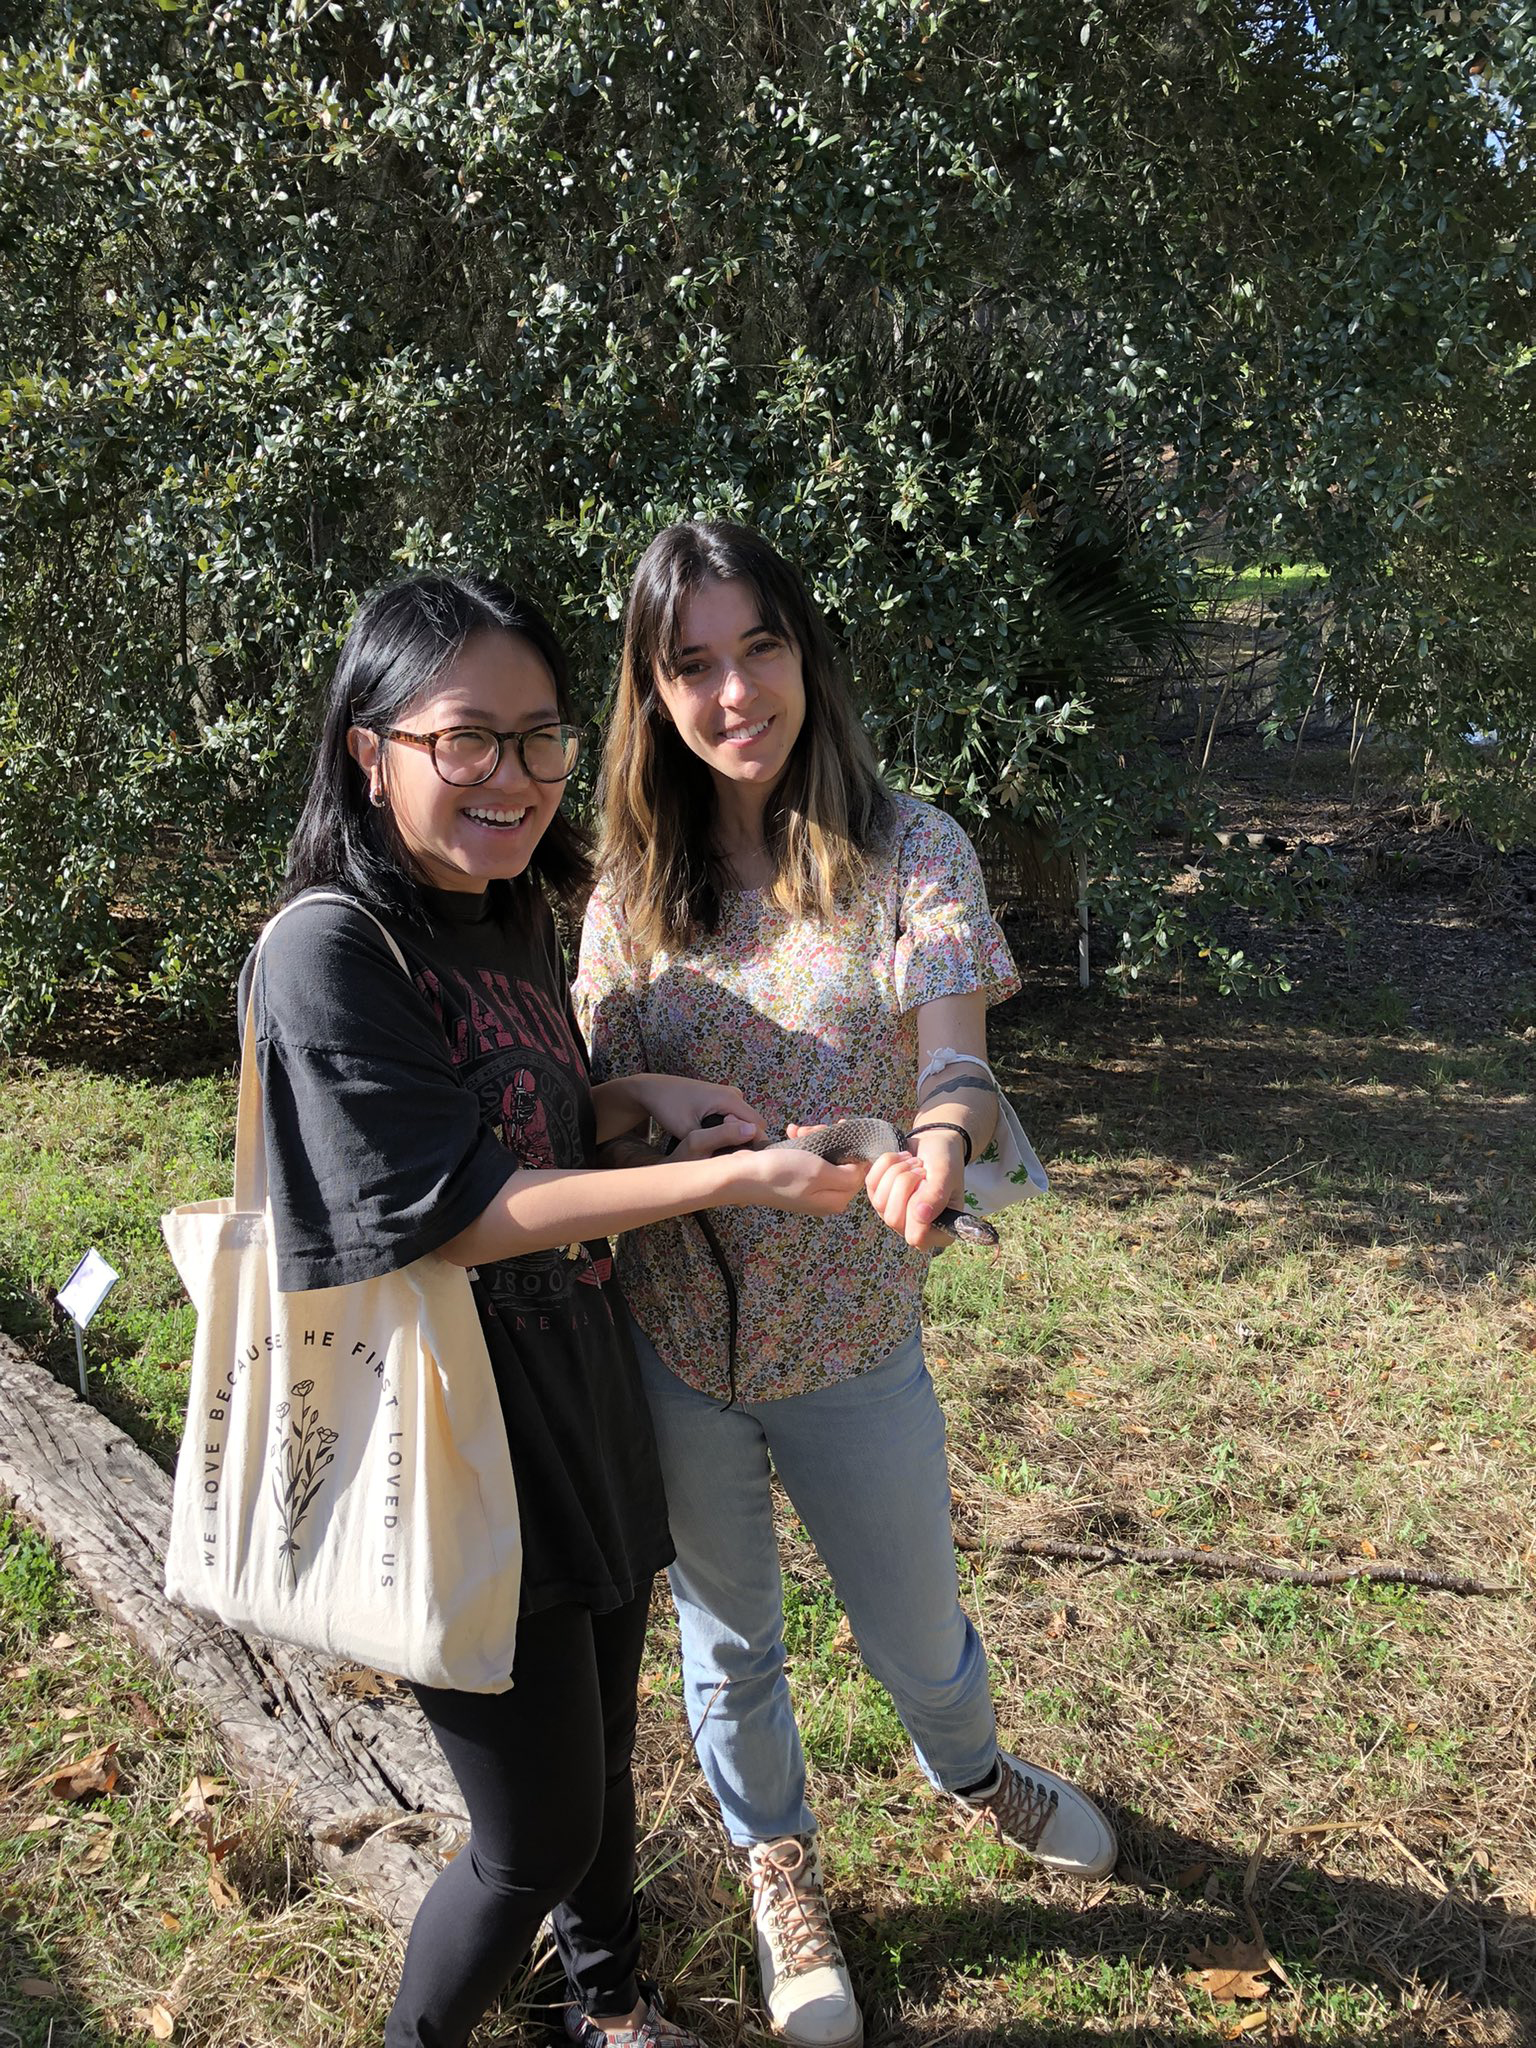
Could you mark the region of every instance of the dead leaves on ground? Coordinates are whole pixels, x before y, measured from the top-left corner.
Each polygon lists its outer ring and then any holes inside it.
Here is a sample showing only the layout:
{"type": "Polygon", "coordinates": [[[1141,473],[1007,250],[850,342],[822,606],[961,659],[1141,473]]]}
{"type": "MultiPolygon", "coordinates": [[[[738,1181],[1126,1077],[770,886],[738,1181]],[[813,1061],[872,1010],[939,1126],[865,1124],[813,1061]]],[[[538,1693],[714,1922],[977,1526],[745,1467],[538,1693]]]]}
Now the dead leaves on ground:
{"type": "Polygon", "coordinates": [[[129,1711],[147,1738],[152,1740],[166,1733],[165,1723],[160,1715],[138,1691],[128,1691],[125,1702],[129,1711]]]}
{"type": "Polygon", "coordinates": [[[225,1913],[238,1909],[242,1903],[239,1894],[220,1868],[225,1857],[243,1839],[240,1831],[223,1837],[219,1835],[215,1804],[236,1789],[229,1781],[197,1773],[190,1779],[168,1821],[169,1828],[187,1824],[200,1838],[209,1858],[210,1866],[207,1881],[207,1892],[216,1912],[225,1913]]]}
{"type": "Polygon", "coordinates": [[[112,1860],[117,1830],[108,1823],[102,1823],[96,1840],[76,1859],[73,1867],[78,1874],[87,1874],[102,1869],[112,1860]]]}
{"type": "Polygon", "coordinates": [[[168,1817],[167,1825],[173,1829],[185,1822],[190,1822],[207,1840],[213,1827],[215,1803],[229,1794],[233,1788],[230,1782],[207,1774],[196,1774],[188,1781],[179,1801],[168,1817]]]}
{"type": "Polygon", "coordinates": [[[185,2004],[184,1991],[190,1966],[185,1964],[173,1980],[148,2005],[134,2010],[132,2017],[133,2023],[156,2041],[165,2042],[174,2038],[185,2004]]]}
{"type": "MultiPolygon", "coordinates": [[[[82,1755],[62,1754],[23,1783],[0,1784],[0,1793],[9,1801],[29,1794],[41,1809],[13,1823],[21,1836],[44,1840],[69,1878],[87,1880],[94,1893],[109,1885],[119,1908],[127,1909],[157,1882],[157,1874],[146,1869],[120,1891],[116,1868],[123,1848],[121,1813],[94,1803],[126,1794],[139,1819],[146,1819],[142,1787],[136,1800],[128,1772],[133,1768],[113,1740],[82,1755]]],[[[238,1790],[230,1781],[203,1772],[190,1777],[174,1805],[159,1809],[166,1832],[185,1831],[194,1854],[193,1872],[206,1855],[206,1893],[215,1915],[242,1912],[245,1901],[226,1872],[225,1860],[246,1837],[240,1826],[219,1825],[221,1802],[238,1790]]],[[[173,2042],[181,2030],[180,1979],[131,2012],[126,2007],[107,2021],[111,2032],[158,2042],[173,2042]]],[[[117,1697],[116,1706],[149,1743],[166,1735],[166,1721],[143,1692],[130,1691],[117,1697]]],[[[76,1722],[75,1744],[100,1707],[66,1701],[28,1728],[64,1733],[76,1722]]],[[[61,2007],[72,1998],[70,1988],[40,1974],[15,1980],[15,1994],[43,2006],[61,2007]]],[[[167,1934],[182,1930],[185,1907],[170,1912],[152,1894],[145,1904],[167,1934]]],[[[60,1634],[48,1647],[60,1653],[74,1647],[74,1638],[60,1634]]],[[[29,1677],[35,1666],[8,1666],[10,1679],[29,1677]]]]}
{"type": "MultiPolygon", "coordinates": [[[[1254,1905],[1255,1887],[1271,1831],[1266,1826],[1247,1861],[1242,1887],[1242,1902],[1249,1921],[1251,1939],[1207,1944],[1203,1949],[1189,1951],[1185,1983],[1205,1991],[1214,2002],[1265,2001],[1273,1989],[1269,1977],[1289,1985],[1287,1973],[1270,1948],[1254,1905]]],[[[1191,1879],[1198,1873],[1197,1865],[1180,1876],[1191,1879]]],[[[1241,2023],[1237,2032],[1247,2030],[1247,2021],[1241,2023]]]]}
{"type": "Polygon", "coordinates": [[[186,1823],[200,1839],[212,1863],[217,1866],[242,1838],[239,1832],[226,1836],[219,1836],[215,1802],[227,1796],[235,1789],[230,1782],[198,1773],[188,1783],[179,1802],[170,1814],[167,1825],[172,1829],[186,1823]]]}
{"type": "Polygon", "coordinates": [[[1266,1979],[1274,1963],[1266,1944],[1256,1940],[1237,1940],[1227,1943],[1211,1943],[1201,1950],[1191,1950],[1187,1958],[1191,1966],[1185,1980],[1203,1990],[1215,2003],[1266,1999],[1273,1987],[1266,1979]]]}
{"type": "MultiPolygon", "coordinates": [[[[60,1759],[15,1789],[20,1795],[46,1788],[52,1797],[68,1803],[77,1803],[112,1793],[119,1783],[118,1746],[114,1741],[82,1757],[60,1759]]],[[[25,1832],[38,1832],[60,1824],[62,1815],[40,1815],[26,1825],[25,1832]]],[[[8,1793],[9,1788],[0,1785],[0,1792],[8,1793]]]]}
{"type": "Polygon", "coordinates": [[[51,1776],[50,1789],[53,1796],[69,1801],[80,1801],[94,1796],[110,1794],[115,1788],[120,1775],[117,1760],[117,1745],[114,1741],[83,1758],[55,1767],[51,1776]]]}
{"type": "MultiPolygon", "coordinates": [[[[237,1911],[242,1903],[240,1894],[221,1867],[229,1853],[243,1840],[243,1830],[220,1834],[216,1804],[236,1789],[229,1781],[202,1773],[193,1775],[165,1822],[169,1831],[185,1826],[198,1838],[209,1860],[207,1892],[216,1913],[237,1911]]],[[[113,1792],[120,1780],[115,1742],[80,1758],[57,1763],[28,1783],[24,1790],[36,1791],[46,1787],[54,1799],[75,1804],[113,1792]]],[[[95,1839],[70,1861],[75,1872],[84,1876],[104,1869],[113,1859],[117,1828],[103,1816],[82,1812],[78,1819],[94,1827],[95,1839]]],[[[33,1815],[22,1827],[22,1834],[41,1835],[63,1827],[67,1815],[54,1809],[33,1815]]]]}
{"type": "Polygon", "coordinates": [[[330,1690],[337,1696],[348,1697],[361,1701],[371,1701],[390,1698],[405,1693],[405,1682],[397,1677],[379,1672],[369,1667],[347,1666],[331,1673],[329,1679],[330,1690]]]}

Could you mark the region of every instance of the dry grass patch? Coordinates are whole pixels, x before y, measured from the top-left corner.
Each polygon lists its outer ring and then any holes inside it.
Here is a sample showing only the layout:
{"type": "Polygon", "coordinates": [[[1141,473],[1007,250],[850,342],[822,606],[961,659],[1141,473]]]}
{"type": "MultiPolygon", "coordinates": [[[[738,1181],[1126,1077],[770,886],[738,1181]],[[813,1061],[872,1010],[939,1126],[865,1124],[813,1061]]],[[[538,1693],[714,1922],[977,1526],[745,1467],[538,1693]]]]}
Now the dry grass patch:
{"type": "MultiPolygon", "coordinates": [[[[1533,1762],[1536,1379],[1536,1040],[1526,1013],[1431,1035],[1389,987],[1322,981],[1322,994],[1267,1011],[1170,996],[1123,1005],[1040,999],[1003,1048],[1054,1193],[1006,1217],[1001,1254],[948,1253],[929,1283],[930,1353],[948,1417],[963,1583],[989,1641],[1004,1735],[1019,1752],[1080,1778],[1115,1811],[1127,1853],[1115,1880],[1092,1891],[1038,1876],[959,1824],[915,1769],[887,1698],[861,1670],[820,1562],[786,1516],[787,1637],[838,1914],[868,2016],[871,2048],[1112,2043],[1523,2044],[1536,2038],[1536,1801],[1533,1762]],[[1476,1599],[1360,1582],[1325,1589],[1018,1558],[1002,1546],[1013,1531],[1239,1551],[1283,1563],[1402,1560],[1507,1583],[1507,1598],[1476,1599]]],[[[0,2048],[136,2038],[159,1999],[186,2042],[344,2045],[378,2039],[398,1955],[363,1912],[306,1873],[274,1817],[232,1795],[225,1811],[263,1850],[228,1914],[209,1898],[207,1852],[164,1821],[193,1770],[219,1771],[213,1738],[108,1640],[52,1655],[51,1634],[82,1633],[73,1610],[0,1649],[0,1865],[6,1890],[0,2048]],[[43,1796],[21,1788],[66,1749],[119,1741],[125,1781],[96,1807],[29,1834],[43,1796]],[[58,1985],[52,2004],[16,1991],[25,1975],[58,1985]],[[116,1831],[108,1859],[83,1868],[105,1821],[116,1831]],[[158,1736],[133,1721],[135,1692],[164,1724],[158,1736]]],[[[121,1224],[146,1262],[137,1325],[128,1296],[100,1327],[100,1377],[155,1440],[182,1327],[148,1271],[153,1186],[128,1218],[111,1175],[64,1185],[63,1123],[75,1155],[180,1129],[175,1171],[207,1174],[225,1145],[204,1082],[179,1095],[31,1067],[22,1073],[28,1150],[10,1155],[19,1231],[0,1273],[41,1347],[39,1279],[121,1224]]],[[[712,2048],[759,2040],[740,1874],[700,1785],[682,1723],[673,1619],[659,1599],[648,1658],[641,1769],[645,1880],[655,1962],[712,2048]]],[[[545,1976],[487,2026],[486,2040],[532,2041],[545,1976]]]]}
{"type": "Polygon", "coordinates": [[[202,1715],[75,1596],[45,1545],[0,1514],[0,2021],[0,2041],[26,2048],[94,2048],[108,2042],[166,2039],[221,2048],[358,2048],[378,2040],[398,1964],[398,1944],[315,1871],[306,1844],[279,1804],[241,1788],[202,1715]],[[74,1800],[53,1786],[62,1763],[110,1749],[109,1790],[74,1800]]]}

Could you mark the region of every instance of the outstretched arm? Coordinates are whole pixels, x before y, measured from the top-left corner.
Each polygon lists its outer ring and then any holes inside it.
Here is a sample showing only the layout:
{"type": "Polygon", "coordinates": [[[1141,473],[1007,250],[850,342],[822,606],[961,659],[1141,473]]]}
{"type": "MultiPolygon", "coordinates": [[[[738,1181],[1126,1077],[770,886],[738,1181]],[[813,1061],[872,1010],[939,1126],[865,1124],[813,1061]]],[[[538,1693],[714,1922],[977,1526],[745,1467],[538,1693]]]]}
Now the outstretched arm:
{"type": "Polygon", "coordinates": [[[859,1193],[864,1177],[860,1166],[837,1166],[785,1147],[759,1151],[739,1151],[701,1159],[677,1159],[625,1169],[526,1170],[515,1172],[477,1220],[440,1248],[444,1258],[468,1266],[555,1248],[592,1237],[607,1236],[705,1208],[767,1206],[802,1215],[841,1215],[859,1193]]]}

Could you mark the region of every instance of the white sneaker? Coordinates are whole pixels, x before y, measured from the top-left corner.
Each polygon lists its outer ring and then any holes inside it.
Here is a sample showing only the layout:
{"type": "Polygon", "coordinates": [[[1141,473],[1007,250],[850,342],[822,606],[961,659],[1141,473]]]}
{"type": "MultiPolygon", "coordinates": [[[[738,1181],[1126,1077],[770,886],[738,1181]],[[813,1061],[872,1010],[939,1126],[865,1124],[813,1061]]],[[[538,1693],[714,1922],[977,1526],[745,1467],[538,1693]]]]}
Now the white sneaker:
{"type": "Polygon", "coordinates": [[[1118,1857],[1118,1842],[1106,1818],[1087,1796],[1055,1773],[1000,1751],[996,1782],[986,1790],[957,1798],[974,1812],[969,1827],[990,1820],[1002,1840],[1049,1867],[1082,1878],[1102,1877],[1112,1870],[1118,1857]]]}
{"type": "Polygon", "coordinates": [[[864,2038],[863,2022],[823,1891],[817,1836],[790,1836],[753,1845],[749,1853],[755,1939],[764,2002],[776,2035],[799,2048],[860,2048],[864,2038]]]}

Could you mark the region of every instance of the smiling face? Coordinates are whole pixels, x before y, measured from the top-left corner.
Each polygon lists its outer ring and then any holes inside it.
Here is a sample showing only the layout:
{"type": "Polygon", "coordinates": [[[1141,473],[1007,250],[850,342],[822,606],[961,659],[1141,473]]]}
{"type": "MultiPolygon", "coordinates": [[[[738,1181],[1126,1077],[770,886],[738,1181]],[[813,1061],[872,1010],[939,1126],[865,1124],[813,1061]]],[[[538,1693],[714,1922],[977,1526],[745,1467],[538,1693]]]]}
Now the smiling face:
{"type": "MultiPolygon", "coordinates": [[[[387,807],[399,836],[428,883],[444,889],[477,892],[493,880],[520,876],[560,804],[565,784],[535,781],[526,774],[514,744],[505,743],[495,774],[474,787],[453,786],[440,779],[428,750],[353,725],[347,746],[368,780],[371,798],[387,807]]],[[[536,649],[516,634],[487,629],[474,635],[428,693],[391,721],[398,730],[423,734],[465,725],[521,733],[562,719],[553,675],[536,649]]]]}
{"type": "Polygon", "coordinates": [[[682,600],[677,617],[678,654],[655,679],[661,705],[686,746],[710,768],[723,805],[761,804],[781,779],[805,722],[806,696],[800,652],[789,639],[764,627],[757,595],[749,581],[706,580],[682,600]]]}

